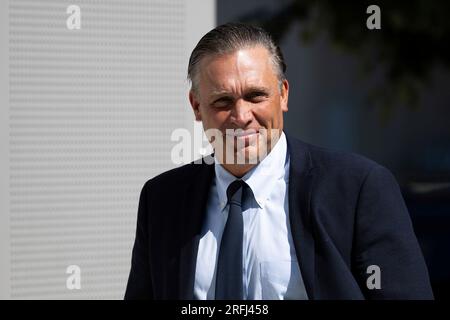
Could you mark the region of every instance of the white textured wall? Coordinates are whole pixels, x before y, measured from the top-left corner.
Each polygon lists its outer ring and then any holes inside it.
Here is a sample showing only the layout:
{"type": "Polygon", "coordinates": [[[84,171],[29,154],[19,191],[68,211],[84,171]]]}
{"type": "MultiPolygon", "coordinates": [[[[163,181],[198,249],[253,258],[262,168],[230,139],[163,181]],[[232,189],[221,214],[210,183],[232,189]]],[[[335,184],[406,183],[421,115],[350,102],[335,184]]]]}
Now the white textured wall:
{"type": "Polygon", "coordinates": [[[155,0],[71,0],[9,0],[2,3],[1,58],[1,139],[2,155],[1,161],[0,288],[0,298],[38,299],[122,298],[129,270],[139,193],[144,181],[173,166],[170,160],[170,151],[174,144],[169,140],[172,129],[183,127],[191,130],[193,118],[188,106],[185,75],[189,53],[202,34],[213,27],[215,18],[214,1],[155,0]],[[81,7],[81,30],[66,29],[66,9],[71,3],[81,7]],[[66,267],[73,264],[81,267],[81,290],[66,289],[66,267]]]}

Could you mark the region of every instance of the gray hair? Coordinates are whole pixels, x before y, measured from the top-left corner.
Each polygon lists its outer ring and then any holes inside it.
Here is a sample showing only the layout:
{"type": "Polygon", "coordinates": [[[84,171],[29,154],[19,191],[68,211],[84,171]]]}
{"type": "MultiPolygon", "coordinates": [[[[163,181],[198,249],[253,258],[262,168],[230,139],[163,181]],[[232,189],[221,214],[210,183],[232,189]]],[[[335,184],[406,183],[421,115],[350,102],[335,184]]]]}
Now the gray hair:
{"type": "Polygon", "coordinates": [[[261,28],[242,23],[228,23],[217,27],[210,31],[202,37],[192,52],[189,61],[187,78],[191,82],[193,91],[197,91],[198,85],[197,80],[198,66],[203,58],[207,56],[217,56],[232,53],[240,49],[257,46],[258,45],[263,46],[269,53],[280,83],[285,79],[286,65],[280,48],[275,43],[273,39],[268,32],[261,28]]]}

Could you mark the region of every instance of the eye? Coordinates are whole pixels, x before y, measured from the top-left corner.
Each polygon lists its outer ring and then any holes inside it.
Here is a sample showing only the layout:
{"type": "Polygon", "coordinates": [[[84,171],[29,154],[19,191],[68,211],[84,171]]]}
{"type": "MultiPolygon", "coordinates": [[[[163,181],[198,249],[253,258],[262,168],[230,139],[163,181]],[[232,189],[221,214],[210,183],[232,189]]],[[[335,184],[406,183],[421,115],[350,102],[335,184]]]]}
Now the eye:
{"type": "Polygon", "coordinates": [[[268,95],[266,92],[262,91],[253,91],[249,93],[245,96],[245,99],[254,103],[262,102],[268,97],[268,95]]]}
{"type": "Polygon", "coordinates": [[[219,108],[223,108],[228,106],[232,104],[233,103],[233,99],[229,97],[223,97],[216,99],[212,104],[212,106],[219,108]]]}

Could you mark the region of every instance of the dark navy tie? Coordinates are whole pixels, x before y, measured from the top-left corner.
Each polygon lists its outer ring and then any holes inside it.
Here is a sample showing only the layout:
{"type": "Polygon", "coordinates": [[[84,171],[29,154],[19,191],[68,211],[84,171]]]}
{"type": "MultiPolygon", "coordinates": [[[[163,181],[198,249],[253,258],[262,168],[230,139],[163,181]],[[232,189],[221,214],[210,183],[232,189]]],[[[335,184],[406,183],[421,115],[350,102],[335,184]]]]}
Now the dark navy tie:
{"type": "Polygon", "coordinates": [[[243,224],[242,207],[243,195],[247,184],[241,180],[236,180],[229,185],[227,192],[229,208],[228,218],[225,226],[220,245],[217,268],[215,298],[219,300],[243,300],[243,294],[243,224]]]}

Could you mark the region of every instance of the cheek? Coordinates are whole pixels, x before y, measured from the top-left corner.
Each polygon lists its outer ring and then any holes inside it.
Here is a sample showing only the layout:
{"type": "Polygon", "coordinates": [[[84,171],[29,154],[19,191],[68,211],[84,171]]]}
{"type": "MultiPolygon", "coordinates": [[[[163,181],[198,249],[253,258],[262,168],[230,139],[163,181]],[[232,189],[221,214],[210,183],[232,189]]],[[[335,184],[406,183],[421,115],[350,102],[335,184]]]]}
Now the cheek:
{"type": "Polygon", "coordinates": [[[281,106],[275,101],[271,101],[271,102],[254,109],[254,115],[260,124],[267,126],[273,123],[278,123],[279,121],[279,116],[281,112],[281,106]]]}
{"type": "Polygon", "coordinates": [[[207,123],[209,127],[214,128],[220,128],[223,123],[227,120],[228,116],[228,112],[225,110],[220,110],[211,109],[207,110],[204,110],[207,112],[203,113],[206,115],[203,120],[207,123]]]}

